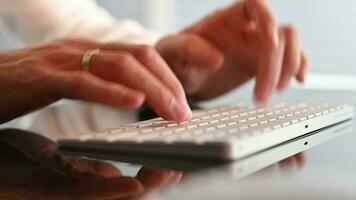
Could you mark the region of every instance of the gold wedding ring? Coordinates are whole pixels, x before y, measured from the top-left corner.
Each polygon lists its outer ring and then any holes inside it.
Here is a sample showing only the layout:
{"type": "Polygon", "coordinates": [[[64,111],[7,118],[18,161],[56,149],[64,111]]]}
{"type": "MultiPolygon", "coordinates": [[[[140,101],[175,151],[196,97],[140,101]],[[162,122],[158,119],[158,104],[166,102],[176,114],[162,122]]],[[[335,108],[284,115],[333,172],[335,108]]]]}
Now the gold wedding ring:
{"type": "Polygon", "coordinates": [[[101,50],[99,49],[91,49],[86,51],[85,51],[83,55],[81,60],[81,64],[80,65],[82,70],[86,70],[86,72],[89,68],[92,57],[96,54],[100,53],[101,50]]]}

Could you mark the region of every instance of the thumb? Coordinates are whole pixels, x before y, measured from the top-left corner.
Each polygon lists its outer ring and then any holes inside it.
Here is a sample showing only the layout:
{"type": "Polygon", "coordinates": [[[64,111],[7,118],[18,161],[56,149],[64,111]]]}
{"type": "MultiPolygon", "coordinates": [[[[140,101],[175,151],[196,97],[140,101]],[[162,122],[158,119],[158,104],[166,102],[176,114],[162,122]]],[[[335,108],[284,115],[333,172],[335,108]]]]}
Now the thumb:
{"type": "Polygon", "coordinates": [[[211,44],[205,39],[199,36],[194,34],[190,34],[180,33],[180,34],[169,36],[163,39],[158,43],[157,48],[158,50],[166,60],[169,63],[178,63],[182,66],[194,66],[203,69],[217,70],[221,67],[224,61],[224,55],[215,47],[211,44]]]}

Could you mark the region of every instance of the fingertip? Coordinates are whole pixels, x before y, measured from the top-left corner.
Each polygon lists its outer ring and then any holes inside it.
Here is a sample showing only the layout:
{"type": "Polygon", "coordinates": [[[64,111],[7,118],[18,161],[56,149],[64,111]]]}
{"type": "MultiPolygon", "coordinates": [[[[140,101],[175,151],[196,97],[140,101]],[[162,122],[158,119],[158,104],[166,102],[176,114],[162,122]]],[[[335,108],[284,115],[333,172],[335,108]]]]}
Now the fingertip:
{"type": "MultiPolygon", "coordinates": [[[[145,94],[141,92],[133,90],[131,90],[126,93],[126,96],[124,101],[125,109],[130,110],[136,109],[138,108],[144,103],[145,99],[145,94]]],[[[123,100],[121,99],[117,102],[119,107],[122,107],[123,103],[122,102],[123,100]]]]}
{"type": "Polygon", "coordinates": [[[184,105],[185,113],[182,118],[181,121],[186,121],[191,120],[193,113],[192,115],[192,111],[187,101],[185,101],[184,105]]]}
{"type": "Polygon", "coordinates": [[[192,112],[188,105],[181,105],[177,104],[173,109],[172,111],[172,115],[170,119],[174,121],[181,122],[190,120],[192,117],[192,112]]]}
{"type": "Polygon", "coordinates": [[[256,86],[254,94],[254,99],[253,99],[255,107],[263,107],[267,106],[269,99],[272,95],[272,92],[269,92],[268,89],[260,88],[259,88],[256,86]]]}
{"type": "Polygon", "coordinates": [[[131,198],[138,197],[144,193],[145,191],[143,184],[138,180],[134,178],[130,177],[118,177],[120,178],[115,178],[115,181],[113,181],[110,187],[115,191],[116,189],[117,195],[115,195],[119,198],[131,198]]]}
{"type": "Polygon", "coordinates": [[[277,91],[279,92],[283,92],[288,88],[289,82],[290,81],[282,80],[278,83],[277,87],[277,91]]]}
{"type": "Polygon", "coordinates": [[[192,117],[192,112],[186,100],[184,100],[185,102],[174,100],[171,104],[169,108],[165,109],[163,115],[161,115],[163,118],[169,121],[172,121],[181,122],[190,120],[192,117]]]}
{"type": "Polygon", "coordinates": [[[142,193],[144,190],[144,188],[141,182],[140,181],[135,179],[131,177],[121,177],[119,178],[123,180],[120,182],[123,182],[126,189],[131,192],[136,194],[138,193],[142,193]]]}
{"type": "Polygon", "coordinates": [[[180,121],[187,121],[191,120],[192,116],[192,112],[190,108],[188,106],[186,109],[186,113],[182,118],[180,121]]]}
{"type": "Polygon", "coordinates": [[[212,66],[211,69],[215,70],[219,69],[223,66],[225,58],[223,53],[219,52],[216,52],[213,58],[211,64],[212,62],[212,66]]]}
{"type": "Polygon", "coordinates": [[[145,99],[145,94],[140,92],[137,92],[135,91],[136,94],[133,94],[133,98],[132,105],[130,105],[134,108],[137,108],[141,106],[144,103],[145,99]]]}
{"type": "Polygon", "coordinates": [[[298,74],[296,75],[296,79],[299,83],[304,84],[305,84],[306,80],[307,73],[305,67],[302,67],[302,68],[298,74]]]}
{"type": "Polygon", "coordinates": [[[267,102],[265,98],[260,96],[261,95],[255,94],[254,97],[253,102],[255,107],[259,108],[261,107],[265,107],[267,104],[267,102]]]}

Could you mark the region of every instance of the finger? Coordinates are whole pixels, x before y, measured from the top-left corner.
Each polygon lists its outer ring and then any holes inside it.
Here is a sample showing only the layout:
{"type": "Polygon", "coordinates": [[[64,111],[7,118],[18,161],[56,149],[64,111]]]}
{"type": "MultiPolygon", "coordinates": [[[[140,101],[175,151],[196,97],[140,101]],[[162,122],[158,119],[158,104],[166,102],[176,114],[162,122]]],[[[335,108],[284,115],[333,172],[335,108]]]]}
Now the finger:
{"type": "Polygon", "coordinates": [[[106,50],[115,51],[125,51],[129,52],[144,66],[164,84],[167,86],[176,97],[182,101],[186,102],[185,93],[183,87],[180,82],[167,64],[158,53],[154,48],[148,46],[142,45],[130,45],[120,44],[120,45],[113,43],[104,44],[101,48],[106,50]]]}
{"type": "Polygon", "coordinates": [[[125,85],[136,90],[144,93],[148,103],[158,114],[167,120],[182,121],[191,119],[191,112],[186,102],[179,99],[169,90],[165,84],[164,84],[130,54],[124,53],[103,52],[92,59],[90,71],[100,77],[107,80],[124,84],[125,85]]]}
{"type": "Polygon", "coordinates": [[[63,72],[57,73],[52,78],[52,88],[56,88],[56,90],[53,90],[55,97],[75,99],[92,102],[99,103],[118,108],[127,109],[134,109],[139,107],[143,102],[145,97],[143,93],[134,90],[126,87],[122,85],[105,81],[89,73],[85,72],[63,72]]]}
{"type": "Polygon", "coordinates": [[[276,48],[267,44],[262,44],[259,50],[258,61],[258,65],[254,95],[255,95],[255,103],[261,105],[265,105],[268,101],[272,94],[276,88],[280,77],[282,66],[284,50],[285,43],[283,35],[280,36],[278,48],[276,48]]]}
{"type": "Polygon", "coordinates": [[[181,39],[186,41],[182,41],[181,45],[182,45],[180,49],[182,49],[182,56],[187,66],[196,66],[201,68],[202,69],[207,69],[216,70],[220,68],[222,66],[224,58],[223,54],[216,48],[206,40],[201,37],[200,37],[193,35],[187,35],[186,38],[181,39]]]}
{"type": "Polygon", "coordinates": [[[203,38],[193,34],[179,34],[177,35],[169,36],[163,39],[157,44],[157,48],[164,58],[172,63],[179,63],[179,65],[184,67],[189,66],[194,66],[198,67],[202,69],[215,70],[219,69],[222,65],[224,60],[224,55],[215,47],[203,38]]]}
{"type": "Polygon", "coordinates": [[[182,173],[169,170],[155,170],[144,168],[142,168],[136,177],[143,185],[146,191],[150,191],[155,189],[159,189],[165,187],[171,186],[172,184],[176,183],[181,179],[182,175],[182,173]]]}
{"type": "Polygon", "coordinates": [[[299,82],[304,83],[305,81],[308,70],[308,60],[304,52],[302,52],[301,60],[301,64],[298,74],[297,72],[296,78],[299,82]]]}
{"type": "Polygon", "coordinates": [[[244,9],[247,17],[250,18],[256,22],[256,26],[259,34],[264,44],[265,43],[276,47],[278,44],[278,24],[268,4],[267,0],[246,0],[248,1],[244,1],[244,9]]]}
{"type": "Polygon", "coordinates": [[[56,190],[62,192],[64,196],[74,197],[81,200],[92,199],[124,199],[136,197],[142,194],[144,190],[142,184],[137,180],[133,178],[129,177],[106,178],[98,177],[91,177],[76,179],[69,179],[65,181],[63,180],[64,178],[62,176],[62,180],[58,180],[58,181],[62,187],[56,187],[56,190]]]}
{"type": "Polygon", "coordinates": [[[282,34],[284,34],[286,39],[285,40],[285,51],[284,56],[283,67],[280,79],[278,85],[278,89],[282,91],[283,90],[288,86],[290,81],[296,74],[298,72],[301,65],[301,57],[302,59],[301,53],[300,42],[298,34],[295,28],[291,27],[283,27],[281,30],[282,34]]]}
{"type": "Polygon", "coordinates": [[[94,175],[108,178],[119,177],[121,176],[121,173],[117,168],[110,164],[105,162],[94,160],[72,158],[69,162],[71,163],[72,169],[73,170],[77,172],[84,173],[90,173],[94,175]]]}

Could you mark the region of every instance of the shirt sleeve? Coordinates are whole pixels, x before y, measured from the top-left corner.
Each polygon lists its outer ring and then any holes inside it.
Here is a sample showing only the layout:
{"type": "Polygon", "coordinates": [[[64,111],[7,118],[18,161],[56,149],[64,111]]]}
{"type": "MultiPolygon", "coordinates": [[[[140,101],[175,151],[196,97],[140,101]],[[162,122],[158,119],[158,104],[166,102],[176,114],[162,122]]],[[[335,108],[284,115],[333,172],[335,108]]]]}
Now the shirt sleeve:
{"type": "Polygon", "coordinates": [[[0,0],[0,16],[9,34],[17,38],[26,44],[36,44],[50,41],[57,38],[68,37],[83,37],[103,41],[112,41],[153,45],[161,36],[157,33],[145,29],[136,22],[129,20],[119,20],[115,18],[108,12],[97,4],[95,0],[0,0]]]}
{"type": "MultiPolygon", "coordinates": [[[[22,41],[24,45],[44,43],[58,38],[71,37],[81,37],[98,40],[104,42],[112,41],[129,43],[153,45],[160,37],[160,35],[144,28],[136,22],[128,20],[117,20],[93,0],[0,0],[0,19],[10,35],[22,41]]],[[[91,132],[107,128],[113,128],[123,124],[133,122],[136,118],[134,112],[127,112],[115,110],[107,107],[83,102],[67,101],[61,102],[19,119],[22,128],[40,133],[55,139],[67,134],[91,132]]]]}

